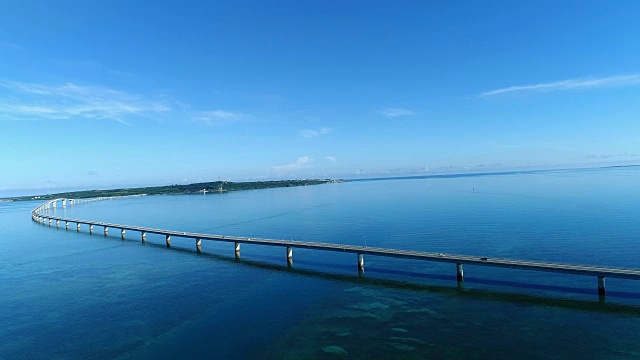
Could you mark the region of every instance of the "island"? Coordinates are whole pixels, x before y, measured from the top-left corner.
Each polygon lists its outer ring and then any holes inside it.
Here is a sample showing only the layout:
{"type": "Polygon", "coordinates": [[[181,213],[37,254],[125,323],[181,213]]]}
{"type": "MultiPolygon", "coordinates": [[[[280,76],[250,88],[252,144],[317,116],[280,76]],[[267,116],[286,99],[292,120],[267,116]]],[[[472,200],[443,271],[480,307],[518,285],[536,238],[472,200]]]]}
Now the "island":
{"type": "Polygon", "coordinates": [[[90,198],[120,196],[145,195],[164,195],[222,193],[233,191],[252,190],[274,188],[303,186],[345,182],[344,180],[322,179],[306,179],[302,180],[286,180],[266,181],[244,182],[232,182],[222,181],[198,183],[183,185],[174,184],[173,185],[148,187],[77,191],[31,196],[10,197],[1,199],[0,200],[4,202],[39,200],[49,200],[57,198],[90,198]]]}

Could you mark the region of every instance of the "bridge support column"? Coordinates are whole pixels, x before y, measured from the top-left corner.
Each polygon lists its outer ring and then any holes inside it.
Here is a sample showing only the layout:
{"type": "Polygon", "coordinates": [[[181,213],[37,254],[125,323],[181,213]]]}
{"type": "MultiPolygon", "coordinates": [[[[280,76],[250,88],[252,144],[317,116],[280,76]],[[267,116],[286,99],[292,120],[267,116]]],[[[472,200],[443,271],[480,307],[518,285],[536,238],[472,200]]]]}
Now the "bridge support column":
{"type": "Polygon", "coordinates": [[[598,276],[598,294],[601,295],[605,295],[606,290],[605,287],[605,277],[603,276],[598,276]]]}
{"type": "Polygon", "coordinates": [[[463,280],[463,268],[462,264],[458,263],[457,262],[456,267],[457,281],[462,282],[463,280]]]}
{"type": "Polygon", "coordinates": [[[201,253],[201,240],[200,238],[196,238],[196,241],[195,239],[197,253],[201,253]]]}
{"type": "Polygon", "coordinates": [[[121,229],[121,236],[122,240],[125,240],[125,231],[126,233],[125,229],[121,229]]]}
{"type": "Polygon", "coordinates": [[[93,230],[93,225],[89,225],[89,233],[92,234],[93,234],[94,228],[93,230]]]}
{"type": "Polygon", "coordinates": [[[235,254],[236,258],[239,258],[240,256],[240,244],[239,242],[235,242],[235,254]]]}
{"type": "Polygon", "coordinates": [[[146,241],[146,232],[144,231],[142,231],[141,235],[141,239],[142,243],[145,243],[146,241]]]}
{"type": "Polygon", "coordinates": [[[62,207],[65,208],[66,206],[66,199],[63,199],[62,202],[62,207]]]}
{"type": "Polygon", "coordinates": [[[51,203],[52,207],[52,208],[56,208],[57,202],[58,201],[54,201],[51,203]]]}
{"type": "Polygon", "coordinates": [[[48,222],[49,226],[53,225],[52,224],[52,219],[49,219],[48,222]]]}
{"type": "Polygon", "coordinates": [[[67,231],[69,228],[69,222],[67,221],[65,221],[65,227],[67,231]]]}
{"type": "Polygon", "coordinates": [[[108,227],[106,226],[104,226],[104,236],[108,236],[108,227]]]}
{"type": "Polygon", "coordinates": [[[168,248],[172,247],[171,246],[171,239],[170,235],[166,235],[166,239],[165,240],[167,249],[168,248]]]}
{"type": "Polygon", "coordinates": [[[59,220],[56,220],[56,228],[59,228],[60,222],[59,220]]]}
{"type": "Polygon", "coordinates": [[[82,224],[78,223],[77,224],[76,229],[79,233],[80,229],[80,225],[82,224]]]}
{"type": "Polygon", "coordinates": [[[288,247],[286,248],[287,262],[288,264],[292,264],[292,247],[288,247]]]}
{"type": "Polygon", "coordinates": [[[364,260],[363,255],[364,254],[358,253],[358,270],[360,271],[364,271],[364,260]]]}

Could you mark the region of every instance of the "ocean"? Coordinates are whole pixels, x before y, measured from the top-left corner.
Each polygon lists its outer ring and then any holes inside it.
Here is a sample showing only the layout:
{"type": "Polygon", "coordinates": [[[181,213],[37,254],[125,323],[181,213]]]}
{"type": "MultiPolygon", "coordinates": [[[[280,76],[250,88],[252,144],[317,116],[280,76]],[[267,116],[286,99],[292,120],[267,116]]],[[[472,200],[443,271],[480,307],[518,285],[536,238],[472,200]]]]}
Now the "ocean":
{"type": "MultiPolygon", "coordinates": [[[[173,238],[170,250],[164,246],[164,237],[149,234],[144,245],[139,233],[128,231],[123,241],[115,228],[106,238],[99,227],[92,236],[85,225],[80,231],[46,226],[31,221],[30,212],[39,202],[0,203],[0,359],[158,359],[162,358],[271,359],[376,358],[435,359],[640,359],[640,281],[607,279],[607,297],[598,298],[596,277],[591,277],[465,265],[465,282],[456,282],[455,265],[365,255],[365,273],[358,274],[356,255],[300,249],[293,249],[293,266],[287,266],[284,248],[242,244],[240,259],[235,259],[233,244],[204,241],[199,255],[192,239],[173,238]]],[[[314,186],[193,195],[152,196],[106,200],[51,211],[58,216],[192,232],[361,245],[469,255],[631,268],[640,269],[640,167],[624,167],[352,181],[314,186]]]]}

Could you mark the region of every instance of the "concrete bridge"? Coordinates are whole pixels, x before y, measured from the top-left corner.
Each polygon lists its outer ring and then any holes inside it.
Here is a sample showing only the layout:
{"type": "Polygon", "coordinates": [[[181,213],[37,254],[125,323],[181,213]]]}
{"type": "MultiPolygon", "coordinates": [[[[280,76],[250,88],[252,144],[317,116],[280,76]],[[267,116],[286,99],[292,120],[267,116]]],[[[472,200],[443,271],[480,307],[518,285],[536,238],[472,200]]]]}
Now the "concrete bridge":
{"type": "Polygon", "coordinates": [[[635,280],[640,280],[640,270],[607,267],[518,260],[427,252],[397,249],[315,242],[241,237],[176,231],[126,225],[60,217],[47,214],[51,208],[56,208],[56,202],[61,201],[63,208],[68,203],[74,205],[103,200],[126,197],[122,196],[85,199],[56,199],[45,202],[32,211],[32,219],[37,222],[51,226],[54,220],[56,227],[60,227],[60,221],[64,221],[67,230],[70,223],[75,223],[77,231],[81,231],[81,225],[87,225],[90,233],[94,233],[94,226],[102,227],[106,237],[110,228],[120,230],[121,238],[125,240],[126,230],[139,232],[142,243],[146,241],[147,234],[156,234],[165,236],[166,247],[170,247],[172,237],[177,238],[191,239],[195,241],[196,251],[201,252],[202,240],[227,242],[234,243],[235,256],[240,257],[240,244],[246,244],[276,246],[285,248],[287,263],[292,264],[293,248],[298,248],[351,253],[357,254],[357,265],[359,271],[364,271],[364,255],[368,255],[414,259],[455,264],[458,283],[464,281],[463,268],[464,264],[484,266],[550,272],[597,277],[598,294],[605,295],[605,277],[635,280]]]}

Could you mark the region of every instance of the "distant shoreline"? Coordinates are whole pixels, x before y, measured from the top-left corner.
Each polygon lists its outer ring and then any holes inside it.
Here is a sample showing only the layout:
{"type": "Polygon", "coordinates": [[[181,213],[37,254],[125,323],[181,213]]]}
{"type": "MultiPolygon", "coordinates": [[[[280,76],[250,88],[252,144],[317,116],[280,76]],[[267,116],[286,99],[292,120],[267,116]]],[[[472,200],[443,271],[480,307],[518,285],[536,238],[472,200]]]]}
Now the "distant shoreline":
{"type": "Polygon", "coordinates": [[[172,195],[206,193],[224,193],[230,191],[255,190],[261,189],[287,187],[347,182],[376,181],[385,180],[457,178],[472,177],[546,173],[554,172],[608,169],[640,168],[640,164],[632,164],[628,165],[615,165],[588,167],[541,169],[514,170],[508,171],[473,172],[428,174],[397,176],[381,176],[364,178],[285,180],[245,182],[228,182],[222,181],[198,183],[183,185],[175,185],[127,188],[62,192],[42,195],[12,196],[0,198],[0,203],[19,201],[46,200],[63,197],[72,198],[89,198],[109,196],[150,195],[172,195]]]}
{"type": "Polygon", "coordinates": [[[50,200],[56,198],[89,198],[119,196],[144,195],[183,195],[190,194],[223,193],[234,191],[255,190],[273,188],[292,187],[344,182],[344,180],[322,179],[307,179],[303,180],[290,180],[268,181],[244,182],[233,182],[221,181],[189,184],[185,185],[175,185],[116,189],[76,191],[38,195],[0,198],[0,202],[13,202],[39,200],[50,200]]]}
{"type": "Polygon", "coordinates": [[[514,170],[483,172],[448,173],[440,174],[427,174],[417,175],[395,176],[361,178],[347,179],[343,181],[350,182],[371,181],[388,180],[430,179],[447,178],[461,178],[470,177],[493,176],[508,175],[529,174],[550,173],[555,172],[606,169],[631,168],[638,167],[640,168],[640,164],[635,164],[631,165],[617,165],[593,167],[565,168],[547,169],[514,170]]]}

